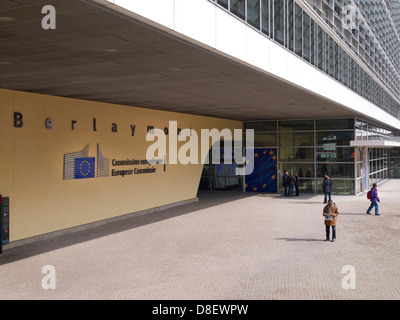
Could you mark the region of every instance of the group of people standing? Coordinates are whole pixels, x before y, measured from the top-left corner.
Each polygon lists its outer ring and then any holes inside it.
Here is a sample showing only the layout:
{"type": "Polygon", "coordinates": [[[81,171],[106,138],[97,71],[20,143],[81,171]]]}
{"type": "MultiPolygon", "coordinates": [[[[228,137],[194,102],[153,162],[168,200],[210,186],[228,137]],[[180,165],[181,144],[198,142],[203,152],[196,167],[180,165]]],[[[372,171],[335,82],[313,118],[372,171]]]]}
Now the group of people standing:
{"type": "Polygon", "coordinates": [[[296,172],[288,174],[288,171],[284,171],[283,180],[284,192],[285,196],[289,197],[293,197],[293,194],[293,193],[295,189],[295,194],[294,196],[299,196],[299,176],[296,172]]]}

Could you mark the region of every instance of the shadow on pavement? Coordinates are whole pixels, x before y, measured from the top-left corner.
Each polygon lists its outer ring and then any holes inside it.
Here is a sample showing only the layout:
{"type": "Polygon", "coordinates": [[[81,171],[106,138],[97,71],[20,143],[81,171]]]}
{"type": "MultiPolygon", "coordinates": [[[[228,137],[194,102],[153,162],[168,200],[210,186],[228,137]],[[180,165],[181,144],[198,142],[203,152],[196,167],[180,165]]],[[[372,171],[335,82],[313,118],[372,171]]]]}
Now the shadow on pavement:
{"type": "Polygon", "coordinates": [[[283,240],[291,242],[300,241],[304,241],[311,242],[316,241],[318,242],[325,241],[325,239],[315,239],[299,238],[274,238],[274,240],[283,240]]]}
{"type": "Polygon", "coordinates": [[[47,239],[37,240],[33,242],[12,247],[7,249],[3,248],[3,252],[0,256],[0,266],[15,261],[66,247],[87,241],[93,240],[98,238],[154,223],[180,216],[228,202],[245,198],[254,195],[239,192],[213,191],[199,191],[198,194],[199,201],[192,203],[163,210],[156,211],[151,213],[127,217],[122,217],[120,220],[107,222],[99,226],[90,226],[86,229],[77,231],[73,231],[66,234],[54,235],[50,235],[47,239]]]}

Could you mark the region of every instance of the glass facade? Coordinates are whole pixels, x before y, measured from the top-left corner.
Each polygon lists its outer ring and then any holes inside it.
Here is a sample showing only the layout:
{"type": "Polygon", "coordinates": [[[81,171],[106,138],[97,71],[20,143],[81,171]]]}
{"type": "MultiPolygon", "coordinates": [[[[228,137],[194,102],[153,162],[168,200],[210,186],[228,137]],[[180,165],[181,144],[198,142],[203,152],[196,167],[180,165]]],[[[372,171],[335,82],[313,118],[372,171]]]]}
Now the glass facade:
{"type": "Polygon", "coordinates": [[[392,178],[400,178],[400,148],[390,149],[390,163],[389,176],[392,178]]]}
{"type": "MultiPolygon", "coordinates": [[[[357,193],[360,193],[371,187],[373,183],[379,183],[389,178],[400,178],[399,161],[400,148],[377,148],[373,147],[362,150],[362,148],[356,148],[356,183],[357,193]],[[365,168],[367,162],[367,169],[365,168]],[[368,179],[364,180],[366,176],[368,179]]],[[[400,135],[399,131],[391,130],[382,127],[371,122],[360,119],[355,119],[355,141],[363,141],[361,140],[379,141],[392,139],[400,135]]]]}
{"type": "MultiPolygon", "coordinates": [[[[397,53],[400,46],[400,20],[395,18],[399,16],[399,5],[397,1],[375,0],[356,0],[352,1],[342,0],[306,0],[316,13],[323,19],[325,23],[346,45],[357,58],[361,60],[363,65],[371,71],[387,88],[392,93],[398,98],[400,94],[399,86],[400,80],[399,68],[400,64],[399,57],[397,53]],[[353,26],[347,27],[345,20],[353,26]]],[[[366,79],[361,78],[362,85],[370,85],[363,82],[366,79]]]]}
{"type": "MultiPolygon", "coordinates": [[[[329,175],[333,182],[333,194],[352,195],[362,193],[369,189],[373,183],[379,183],[389,178],[400,178],[400,148],[353,147],[349,144],[355,140],[379,140],[400,137],[400,132],[389,130],[364,120],[355,118],[347,118],[343,119],[287,120],[244,122],[244,129],[254,129],[254,147],[264,149],[275,149],[277,154],[276,171],[277,178],[276,180],[278,193],[283,191],[282,176],[284,171],[297,172],[299,176],[299,185],[301,192],[310,193],[322,193],[322,180],[325,175],[329,175]]],[[[209,189],[242,190],[246,182],[246,176],[235,176],[235,169],[237,165],[228,163],[233,159],[233,155],[224,154],[223,143],[220,143],[220,154],[221,164],[205,164],[200,184],[200,189],[209,189]]],[[[212,150],[210,149],[209,158],[212,163],[212,150]]],[[[245,154],[240,150],[240,154],[245,154]]]]}
{"type": "Polygon", "coordinates": [[[387,140],[394,136],[396,136],[400,135],[399,131],[391,130],[383,128],[370,122],[364,121],[360,119],[356,119],[356,140],[387,140]]]}
{"type": "MultiPolygon", "coordinates": [[[[323,18],[317,22],[293,0],[208,0],[215,3],[288,50],[373,103],[395,117],[400,119],[400,63],[394,54],[400,47],[400,40],[397,42],[396,32],[385,42],[380,41],[371,30],[375,31],[384,38],[389,37],[382,28],[377,30],[375,22],[369,29],[361,24],[372,23],[367,17],[369,10],[373,10],[381,20],[385,18],[381,11],[370,1],[356,1],[352,3],[357,5],[360,11],[356,23],[357,28],[350,30],[344,28],[342,22],[343,14],[341,10],[345,4],[343,0],[307,0],[317,15],[323,18]],[[398,46],[396,51],[387,44],[395,41],[398,46]],[[342,40],[339,45],[333,38],[333,32],[342,40]],[[331,32],[325,31],[327,27],[331,32]],[[323,28],[318,24],[324,24],[323,28]]],[[[384,5],[382,0],[377,0],[380,6],[384,5]]]]}
{"type": "Polygon", "coordinates": [[[388,178],[389,164],[389,153],[387,148],[369,148],[369,165],[370,171],[369,176],[370,186],[374,183],[378,183],[388,178]]]}
{"type": "Polygon", "coordinates": [[[334,182],[334,193],[339,194],[355,194],[355,148],[350,147],[350,141],[355,139],[355,119],[348,119],[297,120],[291,120],[260,122],[245,122],[245,129],[255,129],[255,137],[268,135],[268,139],[255,138],[257,147],[273,147],[278,146],[278,158],[279,190],[282,190],[282,175],[285,170],[298,173],[300,189],[303,192],[318,193],[322,192],[321,183],[325,174],[329,175],[334,182]]]}

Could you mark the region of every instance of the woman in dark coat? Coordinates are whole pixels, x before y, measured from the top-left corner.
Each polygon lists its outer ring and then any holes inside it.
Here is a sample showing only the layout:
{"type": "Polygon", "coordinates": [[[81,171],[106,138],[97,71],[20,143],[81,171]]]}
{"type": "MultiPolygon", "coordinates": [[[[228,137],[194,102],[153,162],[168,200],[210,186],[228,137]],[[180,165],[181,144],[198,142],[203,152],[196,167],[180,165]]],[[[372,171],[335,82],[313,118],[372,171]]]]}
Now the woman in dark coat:
{"type": "Polygon", "coordinates": [[[327,203],[329,196],[329,200],[331,200],[331,189],[333,185],[333,183],[331,179],[330,179],[328,175],[325,175],[324,179],[322,183],[322,186],[324,194],[324,202],[322,203],[327,203]]]}

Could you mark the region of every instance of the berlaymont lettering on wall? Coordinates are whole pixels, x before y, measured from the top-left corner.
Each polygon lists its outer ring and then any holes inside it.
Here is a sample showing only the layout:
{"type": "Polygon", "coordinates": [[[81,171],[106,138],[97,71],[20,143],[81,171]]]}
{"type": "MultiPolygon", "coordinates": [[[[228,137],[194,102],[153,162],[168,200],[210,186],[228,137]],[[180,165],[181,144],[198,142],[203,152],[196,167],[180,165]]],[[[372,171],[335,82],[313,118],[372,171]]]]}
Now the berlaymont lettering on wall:
{"type": "MultiPolygon", "coordinates": [[[[233,138],[230,129],[224,129],[220,131],[216,129],[201,129],[201,154],[199,163],[198,156],[199,142],[197,132],[191,128],[179,129],[176,121],[169,121],[169,126],[162,129],[155,128],[151,125],[146,126],[146,141],[158,140],[146,150],[146,159],[138,159],[134,157],[120,160],[105,157],[99,144],[97,144],[97,157],[90,157],[90,144],[83,149],[75,152],[64,154],[64,180],[82,179],[100,177],[118,176],[123,177],[137,174],[154,173],[158,170],[155,165],[162,164],[164,173],[166,169],[167,159],[166,141],[165,137],[169,134],[169,164],[177,164],[178,157],[181,164],[193,164],[206,163],[209,146],[209,139],[212,138],[213,158],[213,164],[220,164],[220,151],[218,142],[223,135],[224,141],[224,153],[229,157],[224,159],[224,163],[232,163],[233,157],[236,164],[245,166],[235,168],[236,175],[247,175],[252,173],[254,166],[253,154],[254,144],[253,130],[246,130],[246,156],[241,155],[243,146],[242,140],[243,134],[242,129],[234,129],[233,138]],[[186,141],[186,137],[190,140],[177,151],[177,141],[186,141]],[[113,168],[110,173],[110,163],[112,167],[125,166],[130,166],[130,168],[113,168]],[[235,143],[232,150],[232,139],[235,143]],[[144,165],[148,167],[138,167],[144,165]],[[216,160],[214,155],[218,156],[216,160]]],[[[24,115],[19,112],[14,112],[14,128],[24,128],[24,115]]],[[[52,118],[46,118],[44,124],[47,130],[53,129],[53,122],[52,118]]],[[[118,123],[111,123],[111,133],[118,133],[118,123]]],[[[74,131],[77,127],[79,121],[71,120],[71,130],[74,131]]],[[[135,136],[136,124],[130,124],[131,137],[135,136]]],[[[93,132],[97,131],[96,118],[93,118],[93,132]]]]}

